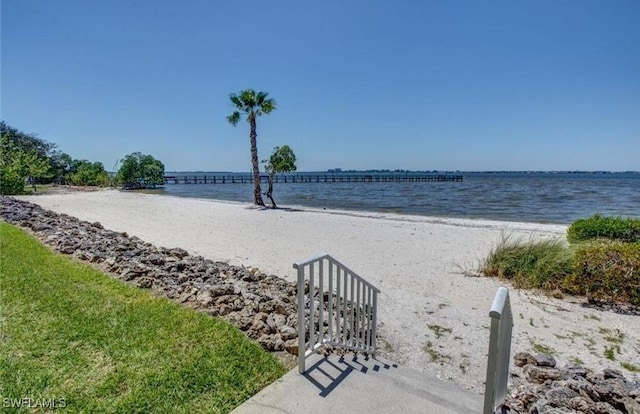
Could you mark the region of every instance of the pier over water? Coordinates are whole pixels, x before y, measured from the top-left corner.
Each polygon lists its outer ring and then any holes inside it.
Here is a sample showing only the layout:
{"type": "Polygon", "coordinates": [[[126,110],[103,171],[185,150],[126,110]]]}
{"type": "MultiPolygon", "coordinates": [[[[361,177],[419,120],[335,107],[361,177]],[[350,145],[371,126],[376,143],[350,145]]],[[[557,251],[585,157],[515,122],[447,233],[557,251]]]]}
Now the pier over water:
{"type": "MultiPolygon", "coordinates": [[[[303,174],[279,174],[274,177],[274,183],[345,183],[390,182],[463,182],[463,175],[444,174],[402,173],[380,174],[356,173],[341,173],[337,174],[317,173],[307,173],[303,174]]],[[[253,182],[253,177],[249,174],[244,175],[240,174],[202,174],[204,175],[192,174],[184,175],[170,175],[164,176],[164,184],[245,184],[253,182]]],[[[261,182],[268,182],[268,174],[261,174],[260,177],[261,182]]]]}

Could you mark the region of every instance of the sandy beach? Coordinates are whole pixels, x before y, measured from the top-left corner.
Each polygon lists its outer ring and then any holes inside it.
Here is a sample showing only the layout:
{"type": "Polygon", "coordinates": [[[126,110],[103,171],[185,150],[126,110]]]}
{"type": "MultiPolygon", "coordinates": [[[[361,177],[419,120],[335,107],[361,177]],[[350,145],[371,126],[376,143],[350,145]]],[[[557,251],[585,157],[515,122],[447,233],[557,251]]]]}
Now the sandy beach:
{"type": "MultiPolygon", "coordinates": [[[[329,253],[379,288],[379,350],[385,357],[478,392],[482,391],[485,377],[489,330],[489,309],[496,291],[504,282],[492,279],[465,275],[476,270],[480,262],[505,234],[517,238],[564,238],[567,226],[542,224],[435,218],[372,213],[289,208],[277,210],[258,209],[246,204],[123,192],[109,190],[101,191],[19,197],[59,213],[65,213],[91,222],[98,221],[106,228],[126,232],[159,246],[184,248],[191,253],[208,258],[259,269],[291,280],[295,278],[293,263],[321,253],[329,253]]],[[[624,362],[640,365],[640,317],[582,307],[580,298],[555,299],[535,292],[517,290],[510,287],[511,300],[515,321],[512,353],[547,348],[560,364],[579,361],[589,368],[613,368],[631,374],[620,366],[624,362]],[[614,361],[604,358],[605,349],[612,346],[611,337],[622,338],[614,361]]]]}

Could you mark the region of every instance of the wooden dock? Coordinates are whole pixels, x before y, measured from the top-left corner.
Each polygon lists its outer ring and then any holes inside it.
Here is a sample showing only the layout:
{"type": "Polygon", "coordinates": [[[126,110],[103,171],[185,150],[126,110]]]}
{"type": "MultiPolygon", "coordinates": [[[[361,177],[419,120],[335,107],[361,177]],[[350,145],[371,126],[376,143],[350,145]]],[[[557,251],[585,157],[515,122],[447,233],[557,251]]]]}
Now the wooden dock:
{"type": "MultiPolygon", "coordinates": [[[[274,183],[346,183],[399,182],[463,182],[463,175],[441,174],[421,174],[417,173],[401,174],[351,174],[347,173],[333,174],[320,174],[293,174],[289,175],[285,174],[275,176],[274,183]]],[[[195,175],[165,176],[164,179],[165,184],[247,184],[253,182],[251,175],[230,174],[226,175],[195,175]]],[[[268,175],[261,174],[261,182],[268,182],[268,175]]]]}

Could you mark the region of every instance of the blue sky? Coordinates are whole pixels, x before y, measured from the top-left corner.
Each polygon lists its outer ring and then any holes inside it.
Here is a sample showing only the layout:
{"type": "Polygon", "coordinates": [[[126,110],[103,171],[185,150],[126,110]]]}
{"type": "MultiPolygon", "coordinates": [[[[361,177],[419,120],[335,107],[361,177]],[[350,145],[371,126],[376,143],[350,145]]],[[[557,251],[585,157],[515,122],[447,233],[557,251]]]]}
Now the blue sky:
{"type": "Polygon", "coordinates": [[[227,95],[245,88],[268,91],[278,104],[277,111],[258,120],[258,141],[261,160],[277,145],[290,144],[298,156],[298,170],[399,168],[417,170],[640,170],[640,0],[484,1],[258,1],[72,0],[2,0],[2,119],[25,132],[35,133],[76,158],[101,161],[109,171],[120,157],[137,150],[163,160],[168,170],[250,171],[248,125],[242,121],[235,129],[225,119],[233,110],[227,95]]]}

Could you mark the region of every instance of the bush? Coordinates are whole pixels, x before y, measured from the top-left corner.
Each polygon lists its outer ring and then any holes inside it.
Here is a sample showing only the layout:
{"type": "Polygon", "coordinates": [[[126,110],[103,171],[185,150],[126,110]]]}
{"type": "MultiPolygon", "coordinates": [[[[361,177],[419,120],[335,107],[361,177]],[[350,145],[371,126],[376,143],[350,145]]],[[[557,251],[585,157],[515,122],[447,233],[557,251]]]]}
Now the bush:
{"type": "Polygon", "coordinates": [[[116,180],[126,188],[141,188],[153,187],[164,184],[164,164],[150,155],[144,155],[138,152],[125,156],[122,164],[116,175],[116,180]]]}
{"type": "Polygon", "coordinates": [[[600,238],[604,238],[629,242],[640,242],[640,219],[613,217],[602,217],[596,214],[592,217],[587,219],[580,219],[571,224],[567,231],[567,239],[572,243],[600,238]]]}
{"type": "Polygon", "coordinates": [[[494,276],[512,280],[516,287],[553,289],[561,285],[563,279],[571,273],[571,252],[560,240],[547,240],[523,242],[510,240],[509,237],[504,237],[495,249],[491,251],[489,255],[481,265],[480,272],[487,276],[494,276]]]}
{"type": "Polygon", "coordinates": [[[86,160],[74,160],[74,166],[75,172],[70,175],[70,180],[74,185],[85,186],[105,186],[109,184],[109,175],[104,169],[103,164],[99,162],[94,162],[92,163],[86,160]]]}
{"type": "Polygon", "coordinates": [[[24,193],[25,183],[25,179],[16,172],[10,169],[0,167],[0,194],[5,195],[18,195],[24,193]]]}
{"type": "Polygon", "coordinates": [[[580,244],[576,248],[573,260],[573,271],[563,284],[565,289],[573,293],[586,295],[595,299],[628,302],[635,305],[640,305],[640,243],[626,243],[618,241],[604,240],[599,240],[580,244]]]}

